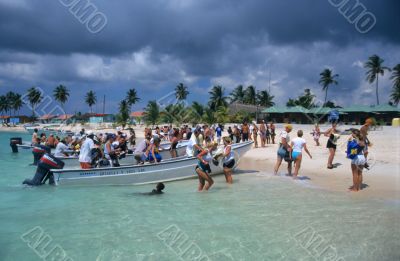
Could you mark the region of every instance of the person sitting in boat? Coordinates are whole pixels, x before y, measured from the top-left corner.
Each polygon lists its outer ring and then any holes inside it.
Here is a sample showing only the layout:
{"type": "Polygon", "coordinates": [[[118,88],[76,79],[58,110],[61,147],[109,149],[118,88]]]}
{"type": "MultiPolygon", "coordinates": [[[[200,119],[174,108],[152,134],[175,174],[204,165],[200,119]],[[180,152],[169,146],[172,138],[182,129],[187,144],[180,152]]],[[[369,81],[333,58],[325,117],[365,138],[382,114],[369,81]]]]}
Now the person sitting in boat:
{"type": "Polygon", "coordinates": [[[91,155],[91,150],[95,147],[93,139],[94,138],[94,134],[92,131],[88,131],[87,135],[85,139],[85,140],[80,148],[79,160],[81,168],[84,169],[89,169],[92,167],[91,164],[92,160],[91,155]]]}
{"type": "Polygon", "coordinates": [[[55,134],[50,134],[50,135],[46,142],[46,146],[47,146],[53,149],[57,146],[55,146],[56,141],[54,135],[55,134]]]}
{"type": "Polygon", "coordinates": [[[112,143],[114,143],[116,139],[116,135],[114,134],[108,134],[106,144],[105,142],[104,149],[104,156],[110,163],[112,167],[116,167],[119,166],[118,155],[119,154],[117,150],[116,151],[112,143]]]}
{"type": "Polygon", "coordinates": [[[135,147],[134,156],[135,159],[137,164],[144,164],[144,163],[146,160],[147,156],[146,152],[150,144],[151,136],[149,135],[147,135],[144,140],[143,140],[135,147]]]}
{"type": "Polygon", "coordinates": [[[161,142],[160,138],[155,138],[154,137],[153,142],[150,147],[150,149],[148,155],[148,161],[151,163],[159,163],[162,159],[162,158],[159,152],[160,152],[160,142],[161,142]]]}
{"type": "Polygon", "coordinates": [[[42,145],[46,146],[47,138],[45,133],[41,133],[40,136],[40,145],[42,145]]]}
{"type": "Polygon", "coordinates": [[[217,149],[218,145],[216,142],[211,142],[207,144],[207,148],[206,149],[202,149],[200,153],[197,155],[198,161],[198,163],[195,169],[196,173],[198,174],[199,182],[198,191],[202,191],[204,190],[206,191],[215,183],[210,175],[211,172],[210,163],[213,159],[212,152],[217,149]],[[207,184],[204,183],[207,181],[207,184]]]}
{"type": "Polygon", "coordinates": [[[130,131],[130,135],[128,139],[129,146],[128,150],[132,151],[132,153],[135,149],[136,143],[136,135],[134,129],[131,128],[130,131]]]}
{"type": "Polygon", "coordinates": [[[128,153],[128,149],[127,142],[126,143],[127,135],[124,133],[119,134],[116,139],[112,144],[112,145],[115,151],[118,152],[118,158],[120,159],[125,157],[126,153],[128,153]]]}
{"type": "Polygon", "coordinates": [[[64,138],[57,144],[54,154],[55,157],[67,157],[69,156],[69,152],[71,152],[71,150],[68,146],[68,145],[70,142],[71,138],[68,136],[64,138]]]}

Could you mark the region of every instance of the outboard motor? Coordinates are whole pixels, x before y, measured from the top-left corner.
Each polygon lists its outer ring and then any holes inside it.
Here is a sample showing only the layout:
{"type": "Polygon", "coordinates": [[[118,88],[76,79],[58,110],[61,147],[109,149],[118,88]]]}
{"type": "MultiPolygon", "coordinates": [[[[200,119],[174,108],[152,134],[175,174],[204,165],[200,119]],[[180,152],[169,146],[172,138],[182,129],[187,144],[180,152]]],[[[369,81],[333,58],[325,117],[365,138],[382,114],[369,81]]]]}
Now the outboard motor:
{"type": "Polygon", "coordinates": [[[53,173],[49,170],[52,169],[61,169],[64,167],[64,163],[62,160],[58,159],[52,155],[48,154],[46,154],[39,160],[37,169],[33,179],[27,179],[23,181],[23,184],[25,184],[33,186],[38,186],[46,183],[47,179],[49,179],[49,184],[51,185],[55,184],[53,173]]]}
{"type": "Polygon", "coordinates": [[[22,145],[22,138],[18,137],[13,137],[15,138],[10,138],[10,146],[12,150],[13,153],[18,153],[18,146],[16,145],[22,145]]]}
{"type": "Polygon", "coordinates": [[[42,145],[37,145],[33,147],[32,151],[34,159],[32,166],[33,165],[38,165],[38,163],[42,156],[46,153],[50,154],[51,150],[50,147],[49,147],[42,145]]]}

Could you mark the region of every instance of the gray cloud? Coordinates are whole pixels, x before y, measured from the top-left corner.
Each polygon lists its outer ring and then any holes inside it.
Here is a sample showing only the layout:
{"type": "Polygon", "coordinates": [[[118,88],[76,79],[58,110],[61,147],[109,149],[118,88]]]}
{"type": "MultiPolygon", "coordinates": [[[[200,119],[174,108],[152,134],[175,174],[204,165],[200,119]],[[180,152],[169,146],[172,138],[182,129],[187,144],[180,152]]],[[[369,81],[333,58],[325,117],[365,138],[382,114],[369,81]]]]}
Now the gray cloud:
{"type": "MultiPolygon", "coordinates": [[[[108,94],[112,100],[120,100],[127,88],[137,87],[144,100],[155,96],[144,91],[150,89],[164,93],[173,88],[176,83],[183,81],[195,90],[202,90],[219,81],[229,89],[240,83],[253,84],[260,88],[266,88],[268,81],[268,70],[272,71],[273,88],[278,102],[283,102],[309,88],[321,95],[318,83],[319,72],[326,66],[333,68],[340,76],[340,85],[331,90],[330,95],[340,103],[345,104],[350,102],[349,96],[342,97],[342,93],[350,91],[365,96],[364,102],[372,102],[364,92],[368,87],[364,81],[364,70],[352,64],[365,61],[370,55],[377,53],[386,59],[387,65],[392,66],[400,62],[399,51],[400,35],[397,31],[400,26],[400,2],[395,0],[376,1],[360,0],[377,18],[377,25],[368,34],[361,34],[326,0],[280,1],[276,0],[224,1],[163,0],[147,1],[91,1],[107,16],[108,24],[101,33],[91,34],[59,1],[49,0],[0,0],[0,91],[19,86],[41,85],[49,90],[61,82],[68,84],[81,96],[82,86],[95,89],[101,92],[114,87],[121,92],[108,94]]],[[[382,97],[390,91],[390,81],[383,79],[382,97]]],[[[192,98],[207,99],[205,92],[192,98]]],[[[78,108],[86,107],[79,102],[78,108]]]]}

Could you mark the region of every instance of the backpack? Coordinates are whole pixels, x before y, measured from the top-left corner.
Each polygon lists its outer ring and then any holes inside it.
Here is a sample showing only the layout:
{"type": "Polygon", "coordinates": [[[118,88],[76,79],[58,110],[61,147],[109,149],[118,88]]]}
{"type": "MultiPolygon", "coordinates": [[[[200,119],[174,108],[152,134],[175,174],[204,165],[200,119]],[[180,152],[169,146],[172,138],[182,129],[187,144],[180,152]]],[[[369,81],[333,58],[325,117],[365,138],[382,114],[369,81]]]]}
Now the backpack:
{"type": "Polygon", "coordinates": [[[360,147],[356,140],[350,140],[352,141],[348,141],[347,146],[347,158],[352,159],[354,159],[358,154],[360,147]]]}

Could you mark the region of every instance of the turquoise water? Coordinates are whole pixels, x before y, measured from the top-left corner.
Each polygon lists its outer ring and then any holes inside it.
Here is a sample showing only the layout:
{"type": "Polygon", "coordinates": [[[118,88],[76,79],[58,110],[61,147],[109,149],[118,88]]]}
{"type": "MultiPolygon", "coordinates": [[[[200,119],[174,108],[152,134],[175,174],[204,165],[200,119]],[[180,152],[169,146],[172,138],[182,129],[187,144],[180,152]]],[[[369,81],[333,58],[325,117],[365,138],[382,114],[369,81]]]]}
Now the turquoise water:
{"type": "Polygon", "coordinates": [[[312,187],[308,181],[294,182],[286,178],[260,177],[252,168],[247,175],[242,171],[234,177],[236,182],[232,187],[225,184],[222,177],[217,177],[215,186],[209,193],[196,193],[196,179],[166,184],[166,193],[161,196],[145,196],[134,193],[150,191],[153,186],[53,187],[47,186],[31,188],[20,186],[22,180],[33,175],[35,169],[27,164],[32,160],[31,154],[26,152],[13,155],[9,147],[9,138],[15,134],[0,133],[0,260],[212,260],[400,260],[400,202],[395,200],[388,201],[367,199],[348,193],[331,193],[312,187]],[[54,258],[58,250],[64,258],[54,258]]]}

